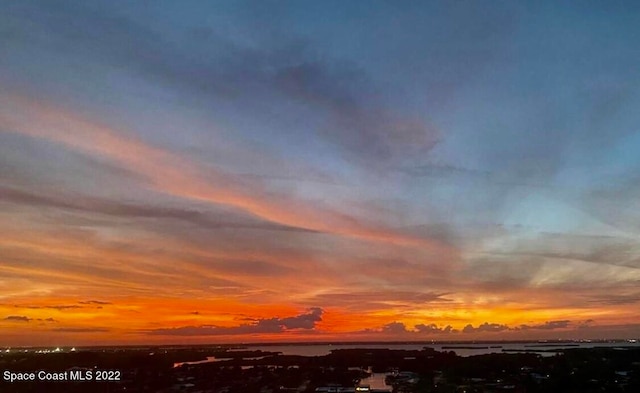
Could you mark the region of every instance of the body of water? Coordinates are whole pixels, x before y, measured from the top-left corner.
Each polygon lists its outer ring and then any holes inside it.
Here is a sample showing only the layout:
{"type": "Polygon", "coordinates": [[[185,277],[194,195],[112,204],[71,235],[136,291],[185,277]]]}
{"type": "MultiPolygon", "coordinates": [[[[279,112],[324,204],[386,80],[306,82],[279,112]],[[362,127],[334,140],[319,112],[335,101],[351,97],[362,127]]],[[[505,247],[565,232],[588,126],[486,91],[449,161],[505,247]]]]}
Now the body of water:
{"type": "Polygon", "coordinates": [[[437,351],[452,351],[462,357],[495,353],[514,353],[524,351],[528,352],[539,353],[544,356],[553,356],[557,352],[547,352],[573,348],[591,348],[640,347],[640,342],[574,342],[562,343],[555,342],[539,343],[532,342],[512,343],[493,343],[464,343],[452,344],[424,343],[402,344],[389,343],[373,344],[329,344],[315,345],[311,344],[250,346],[245,348],[249,350],[258,350],[274,352],[280,352],[284,355],[311,356],[323,356],[329,354],[332,350],[343,349],[382,349],[405,350],[421,350],[425,347],[432,348],[437,351]]]}
{"type": "Polygon", "coordinates": [[[194,365],[206,363],[215,362],[217,359],[215,357],[209,356],[211,357],[208,357],[204,360],[196,361],[178,362],[173,365],[174,368],[179,367],[183,365],[194,365]]]}
{"type": "MultiPolygon", "coordinates": [[[[516,353],[525,352],[538,353],[543,356],[553,356],[564,349],[579,348],[609,348],[640,347],[640,342],[574,342],[560,343],[556,342],[538,343],[531,342],[513,343],[464,343],[452,344],[424,343],[402,344],[389,343],[367,344],[325,344],[263,345],[247,346],[237,350],[259,350],[267,352],[279,352],[284,355],[305,356],[321,356],[328,355],[332,350],[347,349],[381,349],[404,350],[421,350],[426,347],[439,351],[452,351],[462,357],[495,353],[516,353]]],[[[227,360],[228,358],[207,357],[207,360],[175,363],[174,368],[185,364],[192,365],[227,360]]],[[[384,374],[377,374],[374,378],[364,383],[379,386],[380,379],[384,383],[384,374]]],[[[258,359],[262,357],[247,357],[246,360],[258,359]]]]}
{"type": "Polygon", "coordinates": [[[384,373],[373,373],[371,369],[367,370],[370,374],[370,376],[361,380],[360,385],[368,385],[372,389],[386,389],[390,387],[385,383],[385,379],[388,374],[384,373]]]}

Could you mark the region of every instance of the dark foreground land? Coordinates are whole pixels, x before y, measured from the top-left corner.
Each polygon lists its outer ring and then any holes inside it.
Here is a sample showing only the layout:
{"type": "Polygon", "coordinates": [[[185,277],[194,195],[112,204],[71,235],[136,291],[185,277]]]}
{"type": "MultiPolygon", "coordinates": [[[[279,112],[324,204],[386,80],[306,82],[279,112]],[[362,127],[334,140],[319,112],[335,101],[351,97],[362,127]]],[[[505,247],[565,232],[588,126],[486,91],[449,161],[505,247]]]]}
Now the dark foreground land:
{"type": "Polygon", "coordinates": [[[381,349],[336,349],[330,355],[316,357],[286,356],[271,352],[229,350],[230,348],[215,347],[183,348],[154,348],[86,349],[73,352],[39,353],[14,350],[0,355],[0,392],[14,393],[29,392],[195,392],[236,393],[366,391],[364,387],[356,391],[357,384],[371,373],[387,373],[388,392],[640,392],[640,348],[574,348],[562,350],[558,355],[546,357],[531,353],[502,353],[464,357],[456,356],[454,352],[438,352],[429,348],[417,351],[381,349]],[[205,360],[209,356],[215,356],[215,362],[173,367],[176,362],[205,360]],[[95,381],[100,376],[105,379],[120,379],[116,381],[95,381]],[[28,380],[7,381],[12,377],[28,380]]]}

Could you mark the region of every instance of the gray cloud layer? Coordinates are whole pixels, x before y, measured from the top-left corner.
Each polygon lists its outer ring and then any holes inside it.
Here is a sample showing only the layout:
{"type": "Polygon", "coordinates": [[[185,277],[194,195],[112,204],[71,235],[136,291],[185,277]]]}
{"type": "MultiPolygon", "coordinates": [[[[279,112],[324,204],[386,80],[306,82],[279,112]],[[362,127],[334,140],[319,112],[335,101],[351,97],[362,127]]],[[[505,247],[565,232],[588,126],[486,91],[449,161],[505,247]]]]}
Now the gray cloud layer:
{"type": "Polygon", "coordinates": [[[244,334],[271,334],[294,330],[311,330],[315,328],[317,323],[322,321],[322,315],[324,311],[320,308],[312,308],[306,313],[291,317],[280,318],[276,317],[267,319],[255,319],[252,323],[229,327],[205,325],[201,326],[187,326],[175,328],[150,330],[146,334],[155,335],[178,336],[246,335],[244,334]]]}

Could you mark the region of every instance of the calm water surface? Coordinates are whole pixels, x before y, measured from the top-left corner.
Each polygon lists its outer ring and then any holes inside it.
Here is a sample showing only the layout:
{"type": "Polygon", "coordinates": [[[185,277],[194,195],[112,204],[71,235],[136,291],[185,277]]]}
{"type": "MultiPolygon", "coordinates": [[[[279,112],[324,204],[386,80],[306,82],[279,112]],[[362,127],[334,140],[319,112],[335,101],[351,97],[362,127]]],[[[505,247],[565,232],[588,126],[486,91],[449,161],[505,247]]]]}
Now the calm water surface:
{"type": "MultiPolygon", "coordinates": [[[[276,352],[280,352],[284,355],[313,356],[323,356],[329,354],[332,350],[343,349],[382,349],[405,350],[421,350],[425,347],[432,348],[437,351],[453,351],[458,355],[463,357],[486,354],[508,352],[502,350],[524,350],[531,352],[553,350],[559,350],[571,348],[596,348],[603,347],[607,348],[624,347],[640,347],[640,343],[621,342],[611,343],[606,342],[598,343],[536,343],[526,342],[528,343],[471,343],[449,344],[430,344],[426,343],[416,344],[344,344],[322,345],[282,345],[250,346],[246,349],[253,350],[258,350],[276,352]],[[443,347],[460,347],[456,348],[443,349],[443,347]]],[[[553,356],[556,352],[537,352],[544,356],[553,356]]]]}
{"type": "MultiPolygon", "coordinates": [[[[617,342],[613,343],[605,342],[587,343],[534,343],[529,342],[525,343],[471,343],[449,344],[431,344],[427,343],[415,344],[334,344],[312,345],[307,344],[293,345],[280,345],[248,346],[240,350],[259,350],[269,352],[280,352],[284,355],[309,356],[323,356],[329,354],[332,350],[345,349],[382,349],[405,350],[421,350],[425,347],[432,348],[437,351],[452,351],[463,357],[495,353],[518,353],[507,351],[512,350],[533,352],[545,356],[554,356],[557,352],[536,352],[538,351],[559,350],[573,348],[605,348],[640,347],[640,342],[617,342]]],[[[379,383],[381,379],[383,385],[385,374],[377,374],[362,382],[372,386],[383,388],[379,383]]],[[[198,364],[226,360],[209,357],[205,360],[190,362],[175,363],[174,368],[184,364],[198,364]]],[[[256,358],[244,358],[248,359],[258,359],[256,358]]]]}

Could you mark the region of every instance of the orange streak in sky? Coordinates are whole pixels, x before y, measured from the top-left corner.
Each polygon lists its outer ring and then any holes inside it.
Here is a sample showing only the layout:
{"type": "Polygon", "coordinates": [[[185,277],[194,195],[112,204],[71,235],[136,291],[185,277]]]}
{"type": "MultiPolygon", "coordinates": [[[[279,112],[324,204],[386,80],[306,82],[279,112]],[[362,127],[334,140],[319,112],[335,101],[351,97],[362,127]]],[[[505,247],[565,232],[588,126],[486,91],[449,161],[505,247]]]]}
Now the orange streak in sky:
{"type": "Polygon", "coordinates": [[[434,240],[403,235],[387,229],[372,227],[344,214],[326,210],[265,191],[259,185],[242,182],[232,176],[210,168],[202,169],[186,158],[127,137],[105,126],[94,123],[68,112],[41,102],[16,95],[1,94],[0,99],[0,123],[3,129],[33,137],[47,139],[88,153],[107,157],[144,175],[155,189],[176,196],[227,205],[246,211],[271,222],[371,241],[385,242],[407,246],[414,246],[428,249],[443,256],[451,256],[456,251],[450,246],[434,240]],[[265,198],[255,198],[256,193],[265,198]]]}

